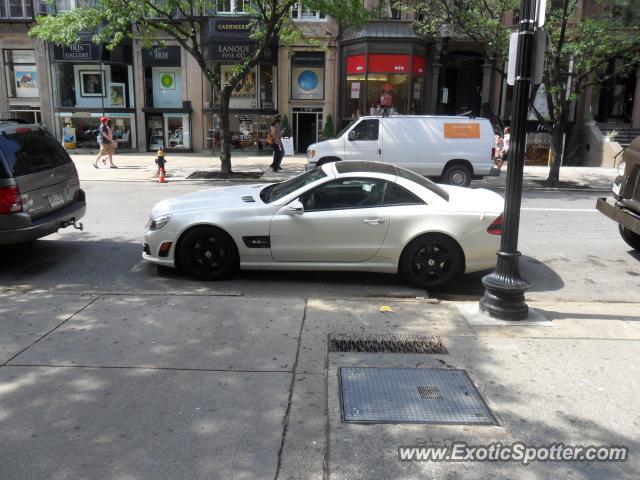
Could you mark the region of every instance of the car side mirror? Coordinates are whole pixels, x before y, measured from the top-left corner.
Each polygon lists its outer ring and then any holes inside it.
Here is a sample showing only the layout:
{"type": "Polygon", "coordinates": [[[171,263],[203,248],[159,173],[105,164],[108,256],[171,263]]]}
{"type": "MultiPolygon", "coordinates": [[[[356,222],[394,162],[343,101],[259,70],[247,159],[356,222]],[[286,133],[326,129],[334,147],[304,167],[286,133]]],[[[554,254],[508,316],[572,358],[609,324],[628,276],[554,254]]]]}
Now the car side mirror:
{"type": "Polygon", "coordinates": [[[304,212],[304,207],[302,203],[298,200],[295,200],[288,205],[288,209],[289,213],[297,215],[302,215],[304,212]]]}
{"type": "Polygon", "coordinates": [[[356,139],[355,131],[353,130],[348,133],[348,140],[351,141],[355,141],[356,139]]]}

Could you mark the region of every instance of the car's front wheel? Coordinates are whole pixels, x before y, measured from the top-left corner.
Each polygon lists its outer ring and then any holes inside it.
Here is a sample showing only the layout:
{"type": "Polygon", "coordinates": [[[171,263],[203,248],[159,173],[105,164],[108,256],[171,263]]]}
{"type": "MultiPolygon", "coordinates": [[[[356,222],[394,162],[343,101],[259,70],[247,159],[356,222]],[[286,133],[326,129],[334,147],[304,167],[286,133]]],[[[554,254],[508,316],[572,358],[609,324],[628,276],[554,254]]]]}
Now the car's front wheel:
{"type": "Polygon", "coordinates": [[[197,227],[187,233],[180,243],[179,252],[179,265],[189,275],[202,280],[218,280],[229,276],[238,269],[239,258],[236,246],[232,239],[222,230],[212,227],[197,227]]]}
{"type": "Polygon", "coordinates": [[[625,227],[621,225],[619,225],[620,234],[625,242],[631,247],[636,250],[640,252],[640,235],[639,235],[625,227]]]}
{"type": "Polygon", "coordinates": [[[401,257],[399,268],[400,273],[405,280],[420,288],[432,288],[444,285],[459,275],[462,271],[464,262],[462,253],[457,243],[448,237],[438,234],[426,234],[415,239],[408,244],[401,257]]]}

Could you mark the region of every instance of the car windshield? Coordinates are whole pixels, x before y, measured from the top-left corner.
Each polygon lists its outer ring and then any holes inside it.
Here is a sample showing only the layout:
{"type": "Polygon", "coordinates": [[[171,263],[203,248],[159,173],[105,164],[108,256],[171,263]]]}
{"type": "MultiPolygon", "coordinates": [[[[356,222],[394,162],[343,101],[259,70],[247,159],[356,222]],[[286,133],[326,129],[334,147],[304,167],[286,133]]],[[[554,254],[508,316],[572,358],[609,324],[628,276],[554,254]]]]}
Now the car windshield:
{"type": "Polygon", "coordinates": [[[316,168],[284,182],[267,186],[261,191],[260,196],[263,202],[267,203],[271,203],[303,187],[327,176],[321,168],[316,168]]]}

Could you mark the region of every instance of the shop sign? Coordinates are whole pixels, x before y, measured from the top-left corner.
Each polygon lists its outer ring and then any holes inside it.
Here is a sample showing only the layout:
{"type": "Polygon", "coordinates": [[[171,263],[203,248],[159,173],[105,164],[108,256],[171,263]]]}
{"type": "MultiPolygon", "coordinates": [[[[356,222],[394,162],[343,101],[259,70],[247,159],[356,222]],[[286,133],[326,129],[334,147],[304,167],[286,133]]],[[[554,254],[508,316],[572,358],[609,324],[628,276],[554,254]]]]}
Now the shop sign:
{"type": "Polygon", "coordinates": [[[142,57],[143,65],[148,66],[181,66],[181,56],[180,47],[174,46],[160,48],[160,47],[149,49],[142,49],[142,57]]]}
{"type": "Polygon", "coordinates": [[[249,19],[237,19],[229,20],[215,19],[215,32],[222,34],[239,34],[237,33],[247,34],[251,32],[252,28],[252,21],[249,19]]]}
{"type": "Polygon", "coordinates": [[[304,66],[319,67],[323,67],[325,59],[324,56],[324,52],[294,52],[291,61],[293,66],[304,66]]]}
{"type": "Polygon", "coordinates": [[[239,115],[239,120],[240,140],[243,142],[252,142],[253,120],[253,116],[249,115],[239,115]]]}
{"type": "Polygon", "coordinates": [[[351,93],[350,98],[353,99],[359,99],[360,97],[360,82],[353,82],[351,85],[351,93]]]}
{"type": "Polygon", "coordinates": [[[78,44],[74,44],[69,46],[62,46],[62,60],[89,60],[93,59],[92,54],[92,44],[86,43],[82,43],[78,44]]]}
{"type": "Polygon", "coordinates": [[[410,55],[379,54],[369,55],[368,64],[368,69],[370,72],[383,73],[407,73],[409,70],[409,63],[410,55]]]}
{"type": "MultiPolygon", "coordinates": [[[[253,54],[259,48],[256,42],[248,40],[230,40],[218,42],[209,42],[207,49],[206,56],[209,61],[215,61],[236,62],[241,61],[253,54]]],[[[271,46],[264,50],[261,60],[267,63],[275,64],[277,60],[277,47],[271,46]]]]}
{"type": "Polygon", "coordinates": [[[366,55],[356,55],[354,56],[348,56],[346,60],[347,60],[347,75],[358,74],[365,74],[365,69],[366,55]]]}

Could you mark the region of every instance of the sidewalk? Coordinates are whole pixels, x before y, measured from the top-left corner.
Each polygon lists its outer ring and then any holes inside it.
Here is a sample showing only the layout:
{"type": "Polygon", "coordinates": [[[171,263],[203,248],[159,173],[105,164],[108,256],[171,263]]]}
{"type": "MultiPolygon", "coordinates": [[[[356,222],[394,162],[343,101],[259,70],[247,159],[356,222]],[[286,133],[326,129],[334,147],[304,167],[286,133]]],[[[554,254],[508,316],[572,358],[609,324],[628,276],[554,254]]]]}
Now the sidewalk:
{"type": "MultiPolygon", "coordinates": [[[[125,292],[116,295],[40,294],[0,294],[5,319],[0,337],[0,396],[2,416],[0,463],[6,480],[57,480],[135,478],[139,480],[201,479],[290,480],[546,479],[635,480],[640,476],[638,421],[640,417],[640,304],[547,302],[531,303],[551,321],[551,325],[479,325],[468,322],[457,310],[468,304],[420,299],[365,299],[353,300],[235,297],[208,295],[140,295],[125,292]],[[409,368],[465,371],[498,423],[494,425],[395,424],[391,423],[344,423],[339,373],[342,367],[409,368]],[[534,462],[527,467],[518,462],[400,462],[398,447],[448,445],[455,441],[475,445],[524,443],[528,445],[612,445],[628,447],[630,455],[626,462],[534,462]],[[435,354],[328,352],[328,334],[435,335],[441,338],[448,352],[435,354]],[[381,313],[380,306],[388,306],[393,312],[381,313]]],[[[400,392],[390,388],[385,397],[367,397],[371,407],[386,405],[386,412],[395,413],[389,401],[400,392]]],[[[453,412],[462,405],[454,401],[445,405],[453,412]]],[[[433,401],[416,396],[416,404],[433,401]]],[[[449,402],[448,392],[441,391],[444,402],[449,402]]]]}
{"type": "MultiPolygon", "coordinates": [[[[96,159],[94,155],[78,154],[72,155],[82,181],[94,181],[106,180],[115,181],[157,181],[155,159],[153,152],[147,153],[132,153],[116,155],[114,162],[119,169],[110,169],[101,165],[98,171],[91,164],[96,159]]],[[[282,164],[284,171],[276,173],[270,170],[271,156],[232,156],[232,168],[239,172],[265,172],[256,182],[277,182],[303,172],[306,161],[305,155],[286,156],[282,164]]],[[[562,167],[560,171],[561,186],[551,190],[582,189],[588,191],[609,192],[617,172],[617,169],[594,167],[562,167]]],[[[239,180],[196,180],[187,178],[195,171],[219,171],[220,165],[219,157],[213,155],[191,154],[167,154],[166,172],[168,182],[184,181],[205,183],[233,182],[239,180]]],[[[548,177],[548,167],[532,166],[525,166],[523,187],[527,190],[545,190],[541,183],[548,177]]],[[[506,182],[506,168],[499,177],[490,177],[472,182],[472,187],[481,188],[504,189],[506,182]]]]}

